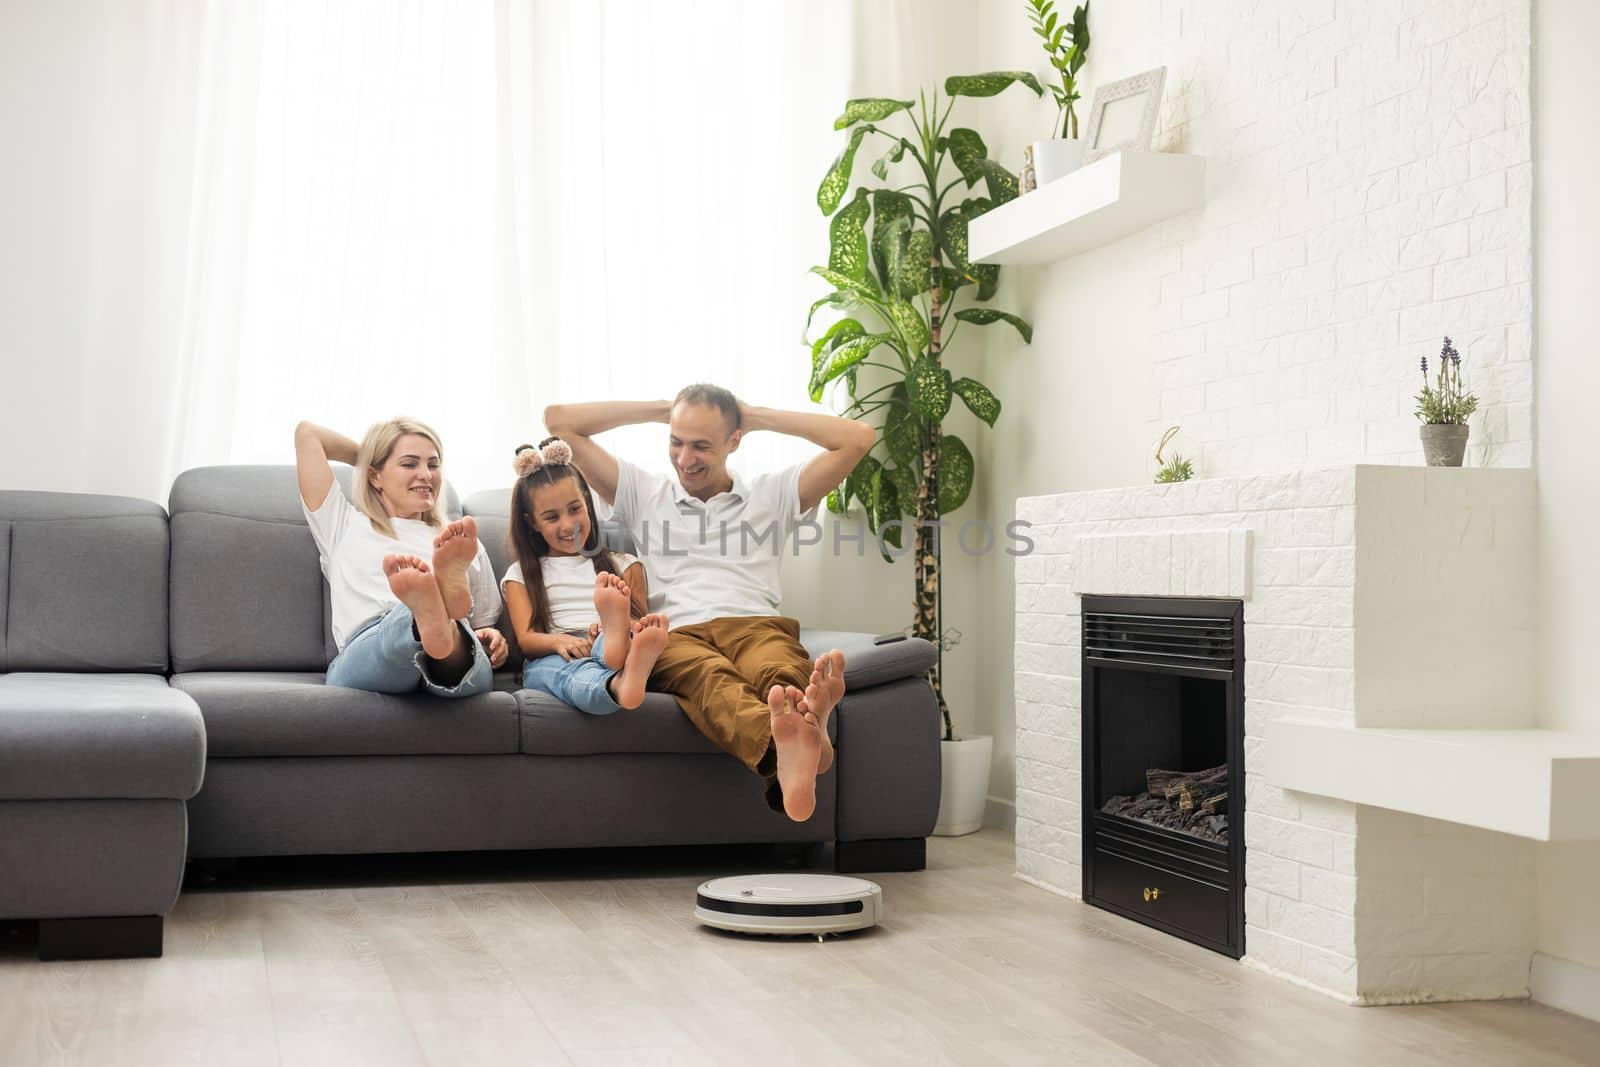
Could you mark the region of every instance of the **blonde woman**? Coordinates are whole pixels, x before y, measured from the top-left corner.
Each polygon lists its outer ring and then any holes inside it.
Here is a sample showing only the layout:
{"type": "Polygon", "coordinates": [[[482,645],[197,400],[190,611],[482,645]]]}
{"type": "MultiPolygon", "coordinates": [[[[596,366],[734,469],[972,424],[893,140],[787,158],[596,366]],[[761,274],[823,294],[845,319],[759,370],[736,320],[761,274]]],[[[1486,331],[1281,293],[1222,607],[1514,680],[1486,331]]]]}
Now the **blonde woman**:
{"type": "Polygon", "coordinates": [[[398,417],[372,426],[359,444],[331,430],[303,421],[295,429],[296,467],[302,503],[330,589],[333,633],[339,652],[326,673],[327,684],[384,693],[405,693],[421,688],[444,697],[471,696],[491,689],[493,668],[504,663],[509,647],[494,625],[500,614],[500,600],[490,562],[471,517],[448,522],[443,507],[442,448],[437,434],[421,422],[398,417]],[[338,487],[329,462],[335,460],[353,465],[353,502],[338,487]]]}

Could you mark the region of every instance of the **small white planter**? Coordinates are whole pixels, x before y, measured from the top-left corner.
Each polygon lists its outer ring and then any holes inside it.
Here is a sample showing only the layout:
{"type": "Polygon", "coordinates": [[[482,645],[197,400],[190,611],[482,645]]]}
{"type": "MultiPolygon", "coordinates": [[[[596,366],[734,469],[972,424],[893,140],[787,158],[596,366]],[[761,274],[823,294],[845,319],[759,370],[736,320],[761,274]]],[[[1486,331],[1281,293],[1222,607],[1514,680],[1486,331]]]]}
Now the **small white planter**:
{"type": "Polygon", "coordinates": [[[1032,154],[1036,183],[1041,186],[1072,172],[1081,167],[1084,141],[1072,139],[1054,139],[1032,143],[1032,154]]]}
{"type": "Polygon", "coordinates": [[[990,735],[977,735],[953,741],[941,741],[941,799],[934,834],[941,836],[958,836],[974,832],[981,828],[986,805],[993,741],[990,735]]]}

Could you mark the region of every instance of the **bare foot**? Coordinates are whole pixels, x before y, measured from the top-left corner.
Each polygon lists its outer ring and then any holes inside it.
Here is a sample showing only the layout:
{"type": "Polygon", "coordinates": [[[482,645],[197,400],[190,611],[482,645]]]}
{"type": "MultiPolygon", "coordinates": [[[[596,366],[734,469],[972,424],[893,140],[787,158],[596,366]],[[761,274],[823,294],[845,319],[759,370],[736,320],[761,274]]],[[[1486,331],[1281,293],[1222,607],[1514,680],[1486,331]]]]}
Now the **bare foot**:
{"type": "Polygon", "coordinates": [[[828,718],[845,694],[844,672],[845,662],[842,651],[834,649],[815,660],[814,669],[805,691],[801,708],[817,717],[822,736],[822,750],[819,759],[818,775],[825,773],[833,763],[834,751],[827,732],[828,718]]]}
{"type": "Polygon", "coordinates": [[[821,749],[817,721],[814,715],[798,710],[796,697],[800,691],[775,685],[769,690],[768,703],[771,714],[772,738],[776,750],[777,776],[783,796],[785,814],[794,821],[803,822],[810,818],[816,807],[815,789],[818,761],[821,749]]]}
{"type": "Polygon", "coordinates": [[[469,516],[447,524],[434,539],[433,570],[442,602],[450,619],[466,618],[472,611],[472,598],[467,572],[477,553],[478,546],[476,520],[469,516]]]}
{"type": "Polygon", "coordinates": [[[613,682],[613,693],[619,705],[628,710],[636,708],[642,703],[650,674],[668,639],[668,622],[664,615],[652,614],[640,619],[634,630],[624,666],[613,682]]]}
{"type": "Polygon", "coordinates": [[[427,562],[416,556],[391,554],[383,558],[383,569],[392,592],[411,611],[415,628],[426,655],[436,660],[446,659],[454,650],[458,631],[446,613],[435,578],[427,562]]]}
{"type": "Polygon", "coordinates": [[[594,603],[600,618],[601,630],[604,636],[603,657],[606,666],[616,670],[624,669],[628,655],[630,635],[630,589],[619,576],[607,572],[596,575],[594,603]]]}

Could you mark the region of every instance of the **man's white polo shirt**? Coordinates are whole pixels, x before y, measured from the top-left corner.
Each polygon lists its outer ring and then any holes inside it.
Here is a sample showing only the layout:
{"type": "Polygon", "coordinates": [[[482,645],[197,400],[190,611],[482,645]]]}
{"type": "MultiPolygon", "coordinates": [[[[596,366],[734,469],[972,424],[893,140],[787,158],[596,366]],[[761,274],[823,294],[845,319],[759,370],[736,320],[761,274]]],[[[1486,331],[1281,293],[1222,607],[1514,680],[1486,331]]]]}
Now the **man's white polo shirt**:
{"type": "Polygon", "coordinates": [[[619,458],[618,484],[611,519],[632,533],[650,581],[649,609],[666,614],[673,629],[722,617],[774,616],[779,614],[781,553],[792,550],[789,539],[798,523],[815,520],[817,508],[801,511],[798,486],[802,464],[747,480],[732,472],[732,489],[702,502],[686,493],[676,478],[653,474],[619,458]]]}

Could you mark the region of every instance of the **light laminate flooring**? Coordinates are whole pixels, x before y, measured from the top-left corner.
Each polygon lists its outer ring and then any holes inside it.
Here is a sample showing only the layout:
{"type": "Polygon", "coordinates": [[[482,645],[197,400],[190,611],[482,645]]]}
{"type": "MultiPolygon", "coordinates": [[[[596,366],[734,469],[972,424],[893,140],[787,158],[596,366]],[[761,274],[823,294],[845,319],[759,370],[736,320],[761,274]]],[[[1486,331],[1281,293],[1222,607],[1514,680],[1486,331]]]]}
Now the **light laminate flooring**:
{"type": "Polygon", "coordinates": [[[746,938],[700,928],[691,918],[694,886],[706,876],[771,868],[760,853],[719,851],[423,857],[246,865],[214,885],[188,887],[167,922],[164,959],[39,964],[25,928],[0,936],[0,1064],[408,1065],[525,1064],[1220,1064],[1600,1064],[1600,1025],[1525,1001],[1355,1009],[1103,912],[1016,881],[1009,834],[988,830],[965,838],[931,840],[927,871],[873,876],[884,888],[887,920],[876,930],[827,940],[746,938]]]}

